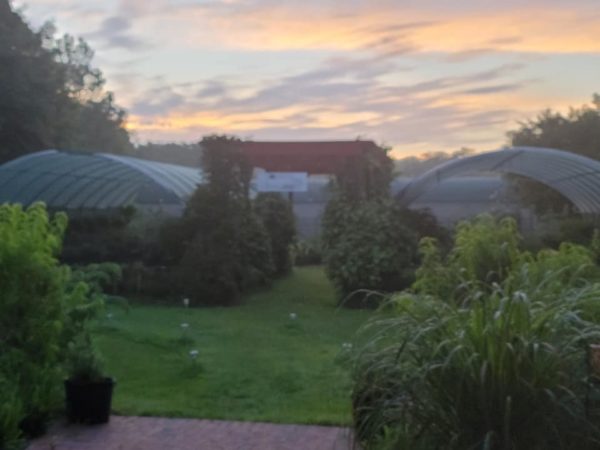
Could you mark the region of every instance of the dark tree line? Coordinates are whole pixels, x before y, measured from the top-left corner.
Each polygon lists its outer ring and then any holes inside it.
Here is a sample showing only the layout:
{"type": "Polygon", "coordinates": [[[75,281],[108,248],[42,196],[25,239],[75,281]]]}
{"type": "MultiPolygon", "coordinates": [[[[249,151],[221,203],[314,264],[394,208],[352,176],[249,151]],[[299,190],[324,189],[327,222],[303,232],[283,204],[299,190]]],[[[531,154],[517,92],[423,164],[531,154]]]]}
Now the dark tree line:
{"type": "Polygon", "coordinates": [[[115,104],[113,94],[104,90],[105,81],[100,71],[92,66],[93,51],[85,41],[66,35],[56,40],[54,27],[49,23],[37,31],[32,30],[20,15],[12,10],[8,0],[0,0],[0,98],[0,163],[27,153],[49,148],[55,148],[118,153],[127,153],[133,150],[125,125],[125,111],[115,104]]]}

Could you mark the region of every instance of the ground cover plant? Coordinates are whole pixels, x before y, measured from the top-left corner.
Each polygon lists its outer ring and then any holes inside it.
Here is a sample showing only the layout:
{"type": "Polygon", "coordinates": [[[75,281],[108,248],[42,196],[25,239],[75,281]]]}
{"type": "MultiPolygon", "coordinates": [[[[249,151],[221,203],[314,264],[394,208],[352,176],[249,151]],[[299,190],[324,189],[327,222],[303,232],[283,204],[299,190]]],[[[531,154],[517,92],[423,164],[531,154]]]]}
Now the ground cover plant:
{"type": "Polygon", "coordinates": [[[363,311],[341,310],[336,307],[334,291],[320,267],[295,268],[293,274],[275,282],[272,289],[247,296],[242,304],[236,307],[186,308],[183,303],[179,307],[146,306],[132,303],[130,310],[114,309],[95,326],[95,339],[104,357],[107,371],[118,380],[113,405],[117,413],[301,423],[349,424],[351,416],[349,396],[351,388],[349,374],[343,362],[349,350],[349,341],[369,314],[363,311]]]}
{"type": "Polygon", "coordinates": [[[565,242],[556,250],[547,249],[534,254],[520,250],[518,233],[512,220],[497,221],[486,215],[458,227],[454,246],[448,254],[441,254],[432,240],[422,242],[424,258],[413,289],[393,296],[380,316],[373,318],[363,330],[364,341],[357,353],[354,369],[353,412],[357,434],[366,448],[423,449],[600,449],[600,430],[597,425],[598,404],[592,400],[598,396],[597,378],[588,365],[589,347],[600,342],[599,310],[600,278],[593,251],[565,242]]]}

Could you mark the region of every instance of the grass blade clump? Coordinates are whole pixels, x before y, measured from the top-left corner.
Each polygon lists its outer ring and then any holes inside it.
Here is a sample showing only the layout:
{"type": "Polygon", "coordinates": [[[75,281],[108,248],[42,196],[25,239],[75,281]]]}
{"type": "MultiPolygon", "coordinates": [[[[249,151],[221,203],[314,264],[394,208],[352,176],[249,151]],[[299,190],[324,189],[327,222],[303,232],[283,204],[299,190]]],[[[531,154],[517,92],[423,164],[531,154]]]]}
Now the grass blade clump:
{"type": "Polygon", "coordinates": [[[600,286],[588,285],[549,302],[534,301],[525,291],[511,291],[496,285],[489,293],[476,290],[469,295],[468,306],[459,306],[430,297],[398,295],[390,303],[398,312],[393,318],[385,317],[373,320],[365,330],[370,338],[356,360],[353,402],[358,436],[367,444],[376,442],[388,428],[403,427],[403,433],[392,435],[399,445],[393,448],[506,449],[549,449],[600,448],[600,431],[586,416],[585,399],[595,387],[588,382],[586,363],[586,346],[592,342],[600,342],[600,327],[582,318],[588,298],[600,296],[600,286]]]}
{"type": "Polygon", "coordinates": [[[353,414],[358,440],[367,448],[388,449],[489,449],[493,450],[600,449],[599,408],[592,399],[599,398],[600,392],[591,375],[587,362],[589,345],[600,343],[600,292],[599,271],[589,250],[570,244],[533,254],[518,249],[519,238],[514,222],[508,219],[498,222],[487,215],[457,227],[456,245],[444,256],[433,240],[422,240],[423,262],[412,290],[395,295],[362,330],[363,343],[354,360],[353,414]]]}

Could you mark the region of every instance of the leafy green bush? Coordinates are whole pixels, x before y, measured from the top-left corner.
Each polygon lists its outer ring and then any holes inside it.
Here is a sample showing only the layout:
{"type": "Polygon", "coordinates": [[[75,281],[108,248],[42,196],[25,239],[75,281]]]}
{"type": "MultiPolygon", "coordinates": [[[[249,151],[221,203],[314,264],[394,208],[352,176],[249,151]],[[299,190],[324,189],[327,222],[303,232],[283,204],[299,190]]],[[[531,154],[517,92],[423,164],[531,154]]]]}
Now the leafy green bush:
{"type": "Polygon", "coordinates": [[[181,288],[177,284],[178,276],[177,269],[171,265],[165,266],[148,266],[140,262],[128,264],[123,266],[122,273],[122,278],[118,288],[118,292],[125,296],[133,295],[136,296],[150,297],[163,300],[176,297],[181,299],[181,288]]]}
{"type": "Polygon", "coordinates": [[[238,233],[240,240],[238,246],[239,253],[237,257],[240,263],[239,272],[240,287],[242,292],[254,288],[262,286],[266,286],[270,284],[274,271],[271,246],[269,235],[262,222],[253,210],[249,210],[242,216],[241,227],[238,233]]]}
{"type": "Polygon", "coordinates": [[[21,436],[19,425],[24,415],[22,404],[17,387],[14,383],[7,380],[2,377],[2,371],[0,368],[0,399],[3,399],[0,402],[0,449],[8,450],[17,449],[20,442],[21,436]]]}
{"type": "Polygon", "coordinates": [[[290,250],[296,234],[295,225],[295,219],[292,208],[291,202],[287,200],[277,193],[260,193],[254,201],[254,209],[266,229],[270,240],[271,252],[275,275],[280,276],[287,274],[291,271],[292,266],[290,250]]]}
{"type": "Polygon", "coordinates": [[[445,256],[433,238],[421,240],[422,263],[412,290],[397,294],[365,329],[368,341],[359,352],[354,369],[355,384],[353,399],[355,424],[358,436],[368,448],[423,449],[547,449],[600,448],[600,430],[591,417],[600,413],[598,406],[587,400],[600,395],[598,384],[592,383],[586,362],[588,345],[600,342],[600,270],[595,263],[595,250],[564,242],[558,249],[545,249],[535,253],[519,250],[520,237],[512,219],[495,220],[488,215],[458,225],[454,247],[445,256]]]}
{"type": "Polygon", "coordinates": [[[240,150],[237,138],[207,137],[202,142],[204,150],[202,156],[203,168],[208,177],[208,184],[199,187],[191,198],[181,223],[178,227],[181,232],[178,236],[182,244],[180,248],[179,276],[182,293],[191,299],[193,304],[230,305],[237,301],[241,292],[251,288],[269,283],[273,273],[269,238],[264,227],[253,211],[248,195],[252,171],[240,150]]]}
{"type": "Polygon", "coordinates": [[[50,219],[43,204],[36,204],[24,211],[21,206],[0,205],[0,303],[0,393],[8,400],[11,411],[0,405],[0,444],[8,446],[21,431],[28,437],[44,433],[47,421],[62,403],[62,383],[67,346],[74,340],[89,336],[86,325],[102,304],[101,286],[118,276],[119,266],[105,264],[72,272],[57,260],[67,222],[65,214],[58,214],[50,219]]]}
{"type": "Polygon", "coordinates": [[[143,258],[148,250],[148,243],[140,236],[133,233],[129,230],[129,225],[137,213],[133,207],[126,207],[105,215],[83,215],[70,218],[68,230],[66,230],[61,255],[61,259],[64,263],[81,265],[109,261],[125,262],[143,258]]]}
{"type": "MultiPolygon", "coordinates": [[[[600,326],[585,320],[583,312],[600,296],[600,284],[590,284],[576,288],[565,286],[561,292],[539,296],[540,286],[548,280],[542,280],[523,291],[497,285],[483,289],[473,288],[460,305],[433,296],[401,294],[394,297],[388,307],[394,311],[371,321],[367,328],[369,335],[367,343],[360,351],[355,365],[354,413],[357,436],[368,449],[383,443],[389,448],[412,449],[594,449],[600,446],[600,430],[589,414],[599,412],[586,410],[586,399],[599,394],[598,385],[591,383],[586,365],[586,346],[600,340],[600,326]]],[[[546,278],[551,279],[556,273],[548,271],[546,278]]]]}
{"type": "Polygon", "coordinates": [[[516,286],[525,286],[538,284],[545,280],[543,287],[545,291],[553,291],[558,292],[565,286],[578,286],[591,281],[600,280],[600,268],[596,265],[593,252],[589,249],[579,245],[565,242],[556,250],[552,249],[542,249],[535,255],[525,252],[521,253],[518,263],[512,272],[509,281],[516,286]],[[546,278],[548,273],[554,274],[551,279],[546,278]]]}
{"type": "Polygon", "coordinates": [[[102,364],[98,353],[92,341],[90,332],[78,334],[68,345],[66,363],[66,371],[70,378],[80,381],[93,381],[101,379],[103,375],[102,364]]]}
{"type": "Polygon", "coordinates": [[[434,217],[426,211],[412,211],[403,209],[390,198],[390,185],[393,175],[393,164],[385,149],[378,148],[347,159],[335,177],[334,194],[328,202],[322,221],[322,241],[323,257],[328,276],[335,286],[344,306],[374,306],[381,298],[376,292],[390,292],[407,287],[412,283],[418,261],[417,244],[420,238],[430,234],[444,242],[444,236],[434,217]]]}
{"type": "MultiPolygon", "coordinates": [[[[364,292],[370,290],[392,292],[409,286],[412,281],[412,275],[417,262],[417,234],[403,225],[402,212],[392,200],[364,202],[357,205],[351,205],[340,199],[330,201],[323,219],[324,225],[323,239],[325,264],[328,276],[336,287],[344,303],[350,306],[360,306],[365,300],[364,292]]],[[[369,295],[365,298],[375,298],[369,295]]]]}
{"type": "Polygon", "coordinates": [[[459,299],[466,288],[472,283],[488,285],[495,282],[501,282],[507,277],[520,258],[519,244],[521,240],[516,223],[513,218],[496,219],[490,215],[481,215],[470,221],[464,221],[458,224],[455,232],[454,245],[447,255],[443,256],[436,239],[428,238],[421,240],[420,247],[422,263],[416,272],[416,278],[413,288],[416,292],[440,296],[447,299],[451,298],[459,299]]]}
{"type": "Polygon", "coordinates": [[[58,264],[56,256],[60,250],[62,236],[66,226],[66,216],[58,214],[50,220],[43,205],[37,203],[24,211],[20,206],[0,205],[0,285],[2,289],[0,301],[0,376],[17,387],[23,411],[21,426],[30,432],[37,433],[59,402],[56,389],[60,384],[61,343],[63,330],[64,307],[63,302],[69,275],[68,270],[58,264]]]}

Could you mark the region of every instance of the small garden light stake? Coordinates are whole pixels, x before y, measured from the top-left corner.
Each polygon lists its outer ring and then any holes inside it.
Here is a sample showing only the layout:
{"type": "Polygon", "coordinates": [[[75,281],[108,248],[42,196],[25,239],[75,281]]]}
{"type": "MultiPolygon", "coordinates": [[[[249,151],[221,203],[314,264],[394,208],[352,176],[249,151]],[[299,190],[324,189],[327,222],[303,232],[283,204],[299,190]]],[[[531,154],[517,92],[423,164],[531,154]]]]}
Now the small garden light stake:
{"type": "Polygon", "coordinates": [[[187,336],[187,331],[189,328],[189,324],[187,323],[181,323],[180,326],[182,330],[182,334],[181,339],[185,339],[187,336]]]}

